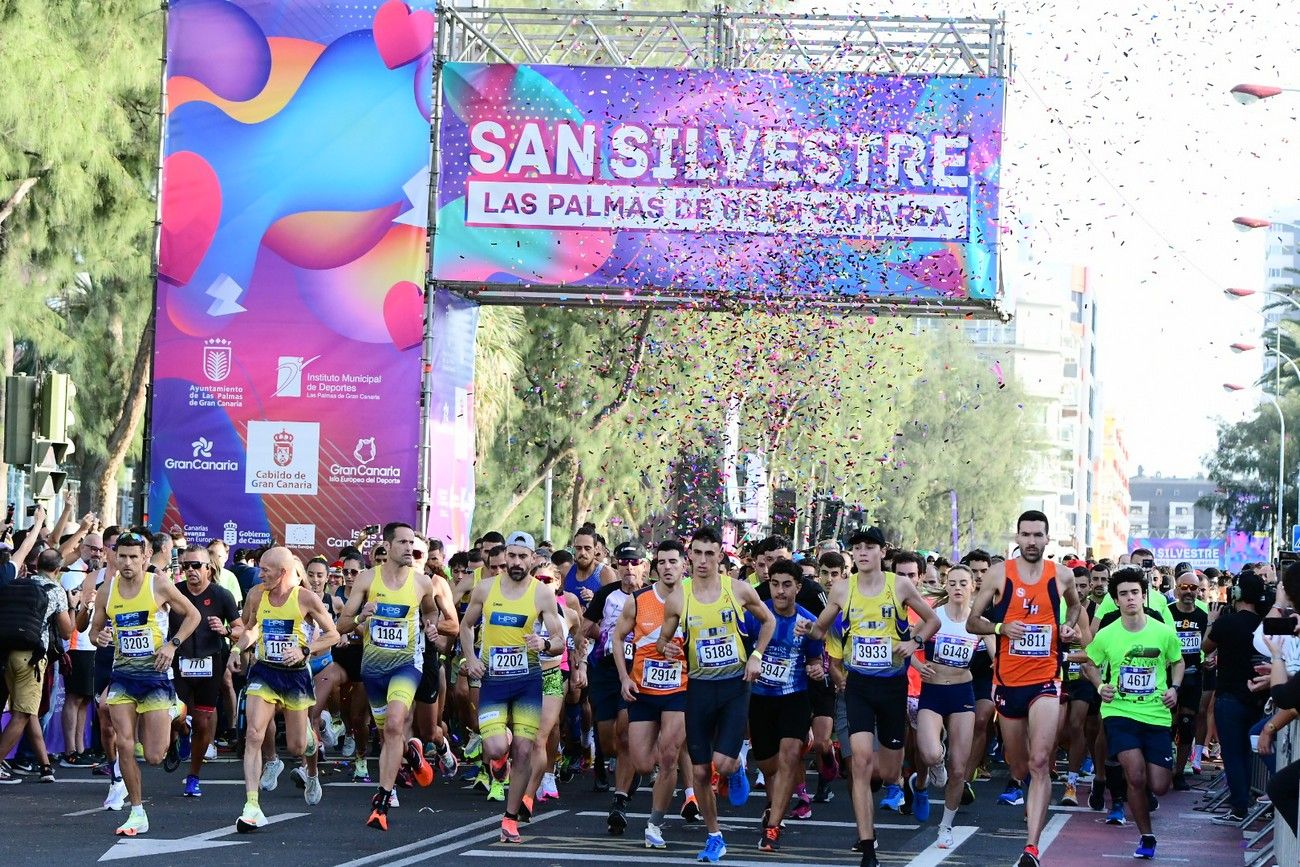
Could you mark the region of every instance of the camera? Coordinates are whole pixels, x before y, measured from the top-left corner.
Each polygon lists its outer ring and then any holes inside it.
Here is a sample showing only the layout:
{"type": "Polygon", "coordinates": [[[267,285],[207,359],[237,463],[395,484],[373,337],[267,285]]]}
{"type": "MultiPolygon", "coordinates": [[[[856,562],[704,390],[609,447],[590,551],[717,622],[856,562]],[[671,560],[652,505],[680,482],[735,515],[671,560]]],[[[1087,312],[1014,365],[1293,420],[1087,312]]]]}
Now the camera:
{"type": "Polygon", "coordinates": [[[363,533],[367,535],[374,535],[379,532],[380,528],[378,524],[371,524],[373,525],[368,525],[363,528],[363,533]]]}
{"type": "Polygon", "coordinates": [[[1142,560],[1140,565],[1144,570],[1149,571],[1153,570],[1156,564],[1154,559],[1147,558],[1142,560]]]}

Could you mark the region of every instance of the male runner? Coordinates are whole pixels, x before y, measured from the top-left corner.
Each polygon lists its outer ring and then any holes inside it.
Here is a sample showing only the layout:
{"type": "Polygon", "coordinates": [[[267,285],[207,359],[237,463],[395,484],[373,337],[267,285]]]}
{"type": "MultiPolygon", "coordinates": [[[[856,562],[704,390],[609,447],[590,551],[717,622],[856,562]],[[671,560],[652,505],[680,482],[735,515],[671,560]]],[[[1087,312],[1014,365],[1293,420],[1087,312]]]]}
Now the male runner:
{"type": "MultiPolygon", "coordinates": [[[[975,801],[975,792],[971,782],[980,779],[986,780],[990,778],[984,766],[987,761],[987,751],[989,736],[994,723],[995,709],[993,701],[993,657],[984,638],[980,637],[970,666],[976,711],[969,759],[965,774],[966,783],[963,790],[962,805],[969,805],[975,801]]],[[[972,578],[972,600],[982,586],[984,578],[992,564],[991,554],[981,549],[970,551],[961,561],[969,568],[972,578]]]]}
{"type": "Polygon", "coordinates": [[[432,580],[413,566],[416,534],[410,525],[398,521],[384,526],[384,538],[389,560],[359,576],[339,621],[339,629],[346,632],[358,626],[365,627],[361,674],[375,723],[382,737],[379,788],[372,800],[367,826],[387,831],[387,817],[399,768],[404,759],[421,787],[432,782],[433,770],[423,755],[423,745],[415,738],[406,739],[412,704],[422,676],[423,642],[439,633],[454,634],[458,626],[456,612],[446,595],[435,592],[432,580]]]}
{"type": "Polygon", "coordinates": [[[1051,796],[1051,762],[1057,739],[1060,690],[1058,651],[1060,639],[1073,640],[1081,607],[1071,574],[1043,557],[1049,534],[1048,518],[1041,511],[1029,510],[1018,517],[1016,541],[1021,552],[1016,557],[992,566],[974,603],[967,627],[972,634],[998,635],[995,663],[995,704],[999,714],[1004,753],[1014,780],[1030,779],[1026,801],[1028,829],[1026,846],[1017,867],[1039,867],[1038,846],[1051,796]],[[1059,600],[1064,596],[1067,604],[1064,626],[1058,620],[1059,600]],[[994,623],[983,614],[991,603],[994,623]]]}
{"type": "Polygon", "coordinates": [[[105,604],[96,606],[91,631],[98,646],[116,646],[107,698],[121,775],[132,807],[126,822],[115,831],[118,835],[132,837],[149,832],[149,826],[142,799],[141,773],[134,760],[138,723],[146,761],[152,766],[160,764],[170,742],[171,714],[176,697],[169,674],[176,651],[200,624],[200,613],[165,575],[144,572],[148,554],[145,540],[136,534],[121,534],[115,545],[116,574],[109,580],[105,604]],[[167,642],[168,616],[163,606],[183,615],[182,623],[172,639],[167,642]]]}
{"type": "MultiPolygon", "coordinates": [[[[443,664],[444,652],[449,649],[454,637],[444,630],[424,642],[423,661],[421,679],[415,694],[414,725],[416,733],[422,737],[427,735],[425,750],[427,757],[436,759],[439,768],[445,777],[454,777],[458,768],[458,763],[451,749],[442,723],[446,692],[443,682],[444,668],[443,664]]],[[[413,552],[417,566],[420,561],[425,561],[425,575],[430,579],[434,594],[440,598],[438,610],[455,610],[451,586],[445,575],[445,566],[442,559],[443,549],[440,541],[417,535],[413,552]]]]}
{"type": "Polygon", "coordinates": [[[1122,612],[1119,620],[1100,629],[1087,648],[1088,659],[1084,671],[1097,688],[1103,702],[1101,713],[1110,751],[1122,765],[1128,788],[1128,803],[1141,836],[1133,857],[1152,860],[1156,851],[1146,792],[1162,795],[1170,788],[1173,757],[1171,734],[1171,709],[1177,705],[1184,672],[1183,653],[1178,636],[1168,625],[1148,615],[1145,609],[1148,592],[1146,577],[1141,570],[1130,567],[1118,570],[1111,577],[1108,590],[1122,612]]]}
{"type": "Polygon", "coordinates": [[[588,605],[600,587],[617,579],[598,559],[599,543],[594,527],[587,524],[574,535],[571,545],[575,562],[565,576],[563,586],[564,592],[576,595],[584,607],[588,605]]]}
{"type": "MultiPolygon", "coordinates": [[[[249,833],[268,824],[259,802],[259,784],[263,774],[263,743],[275,737],[274,720],[277,709],[284,711],[286,748],[292,756],[313,756],[319,746],[307,720],[315,698],[308,658],[332,647],[339,639],[334,623],[319,596],[299,584],[295,567],[300,565],[286,547],[272,547],[260,559],[261,583],[251,589],[245,601],[244,634],[240,643],[241,653],[255,649],[255,661],[247,672],[245,712],[246,726],[243,766],[247,800],[235,826],[240,833],[249,833]],[[308,641],[308,623],[319,630],[315,641],[308,641]]],[[[235,668],[242,668],[242,658],[236,657],[235,668]]]]}
{"type": "MultiPolygon", "coordinates": [[[[1082,665],[1085,658],[1077,638],[1069,646],[1064,666],[1062,698],[1064,702],[1060,709],[1060,726],[1067,744],[1067,781],[1058,806],[1078,807],[1077,787],[1086,752],[1095,742],[1097,730],[1092,724],[1094,720],[1099,721],[1100,698],[1089,680],[1083,676],[1082,665]]],[[[1077,596],[1084,601],[1085,611],[1079,616],[1091,623],[1091,615],[1096,606],[1089,596],[1092,583],[1091,572],[1087,566],[1079,566],[1072,569],[1077,596]]]]}
{"type": "Polygon", "coordinates": [[[1209,614],[1197,598],[1200,582],[1195,570],[1188,569],[1175,577],[1176,602],[1169,610],[1182,651],[1184,674],[1178,694],[1174,731],[1177,741],[1177,749],[1174,767],[1173,788],[1182,791],[1189,791],[1191,787],[1184,777],[1184,768],[1191,754],[1193,742],[1196,738],[1203,686],[1201,673],[1203,657],[1201,646],[1209,628],[1209,614]]]}
{"type": "Polygon", "coordinates": [[[685,739],[685,722],[687,675],[683,665],[684,637],[679,628],[660,653],[657,643],[662,631],[668,599],[679,593],[686,566],[686,551],[674,538],[660,543],[654,552],[658,582],[635,593],[623,606],[613,633],[614,647],[633,646],[633,658],[629,661],[623,653],[613,654],[624,701],[627,705],[629,753],[636,772],[649,775],[657,764],[660,769],[652,791],[651,812],[644,835],[645,848],[666,849],[661,829],[673,796],[681,749],[685,739]]]}
{"type": "Polygon", "coordinates": [[[585,637],[593,642],[589,660],[588,678],[593,720],[596,725],[602,756],[617,756],[614,796],[607,823],[609,834],[620,835],[627,829],[626,809],[635,775],[634,764],[630,757],[628,743],[628,716],[620,695],[620,678],[612,658],[619,653],[629,654],[632,648],[614,642],[614,630],[624,606],[634,593],[642,589],[649,565],[645,550],[638,541],[619,545],[615,553],[618,581],[601,586],[587,604],[584,616],[585,637]]]}
{"type": "Polygon", "coordinates": [[[749,583],[721,576],[722,540],[712,528],[697,529],[690,541],[691,579],[680,593],[669,595],[656,650],[662,657],[680,625],[683,629],[688,671],[686,730],[688,750],[693,767],[695,793],[709,833],[705,847],[696,860],[717,863],[727,852],[718,820],[716,800],[711,785],[712,770],[729,779],[729,797],[734,806],[746,803],[750,787],[739,757],[748,717],[749,685],[761,673],[761,659],[775,628],[775,619],[749,583]],[[751,653],[743,629],[743,610],[752,613],[760,625],[751,653]]]}
{"type": "Polygon", "coordinates": [[[518,828],[518,815],[525,789],[530,783],[531,754],[540,723],[543,683],[538,653],[543,650],[555,655],[564,651],[564,625],[557,611],[555,590],[529,578],[529,565],[533,562],[535,546],[530,534],[515,531],[506,549],[507,567],[505,576],[486,577],[473,589],[467,611],[460,624],[460,640],[465,656],[464,671],[472,678],[481,680],[479,727],[485,753],[495,773],[502,773],[508,755],[518,772],[512,775],[500,833],[501,842],[522,843],[518,828]],[[545,640],[533,630],[539,617],[543,621],[548,636],[545,640]],[[482,620],[481,649],[474,646],[474,630],[482,620]]]}
{"type": "MultiPolygon", "coordinates": [[[[176,651],[172,673],[177,694],[188,709],[192,720],[190,771],[184,782],[184,794],[188,797],[201,797],[200,775],[206,752],[215,735],[217,702],[221,699],[222,685],[229,649],[228,639],[238,640],[244,631],[238,604],[228,591],[211,581],[211,559],[206,548],[196,544],[188,546],[180,556],[179,563],[185,581],[176,587],[199,613],[201,618],[198,626],[176,651]]],[[[184,619],[181,611],[171,611],[170,617],[172,631],[177,633],[184,619]]]]}
{"type": "MultiPolygon", "coordinates": [[[[808,684],[823,677],[823,642],[795,632],[798,625],[814,623],[818,615],[795,602],[803,579],[800,567],[788,559],[778,559],[767,564],[769,599],[766,603],[775,621],[773,636],[763,653],[760,673],[752,688],[749,711],[751,723],[751,756],[765,774],[767,801],[758,848],[769,853],[779,851],[781,826],[786,806],[803,774],[803,753],[813,716],[808,684]]],[[[753,632],[758,623],[747,613],[747,631],[753,632]]]]}
{"type": "Polygon", "coordinates": [[[900,807],[903,796],[900,781],[907,717],[907,668],[911,657],[939,627],[938,618],[912,582],[881,569],[886,543],[882,530],[873,527],[855,532],[849,539],[850,554],[858,572],[833,587],[825,609],[810,632],[814,638],[825,635],[832,668],[846,669],[844,695],[852,772],[851,787],[858,839],[851,850],[861,853],[863,867],[876,866],[872,778],[877,770],[876,746],[879,742],[879,775],[887,784],[885,801],[900,807]],[[909,608],[922,620],[913,636],[908,620],[909,608]]]}

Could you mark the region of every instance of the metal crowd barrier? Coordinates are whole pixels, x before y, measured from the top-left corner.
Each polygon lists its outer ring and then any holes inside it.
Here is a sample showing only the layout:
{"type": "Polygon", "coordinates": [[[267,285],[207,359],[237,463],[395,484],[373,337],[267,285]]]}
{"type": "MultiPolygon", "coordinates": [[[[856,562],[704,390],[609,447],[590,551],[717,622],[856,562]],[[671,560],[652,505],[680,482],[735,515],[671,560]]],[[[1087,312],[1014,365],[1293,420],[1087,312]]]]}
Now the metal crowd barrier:
{"type": "MultiPolygon", "coordinates": [[[[1254,805],[1241,826],[1244,831],[1266,813],[1271,813],[1266,823],[1258,830],[1245,836],[1245,861],[1248,867],[1269,867],[1273,865],[1300,865],[1300,846],[1295,835],[1284,820],[1280,820],[1269,802],[1254,805]]],[[[1277,732],[1274,742],[1275,767],[1280,769],[1300,760],[1300,722],[1292,722],[1277,732]]],[[[1259,754],[1254,754],[1251,785],[1253,794],[1263,794],[1270,776],[1259,754]]]]}

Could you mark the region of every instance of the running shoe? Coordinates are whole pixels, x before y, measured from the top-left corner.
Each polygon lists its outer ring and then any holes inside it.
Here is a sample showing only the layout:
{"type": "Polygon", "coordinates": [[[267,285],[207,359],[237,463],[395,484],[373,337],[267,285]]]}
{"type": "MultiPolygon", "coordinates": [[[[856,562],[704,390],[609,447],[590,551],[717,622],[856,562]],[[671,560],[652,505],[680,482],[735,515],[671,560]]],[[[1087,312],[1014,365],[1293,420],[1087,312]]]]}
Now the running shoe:
{"type": "Polygon", "coordinates": [[[312,757],[316,755],[319,745],[315,733],[309,724],[307,730],[306,743],[303,754],[304,757],[312,757]]]}
{"type": "Polygon", "coordinates": [[[992,778],[990,773],[985,767],[977,767],[973,773],[971,779],[972,782],[983,782],[990,781],[992,778]]]}
{"type": "Polygon", "coordinates": [[[366,821],[366,826],[384,831],[388,831],[388,819],[387,817],[388,805],[385,801],[384,793],[381,791],[372,796],[371,811],[366,821]]]}
{"type": "Polygon", "coordinates": [[[504,784],[498,780],[492,780],[486,797],[487,801],[504,802],[506,793],[504,784]]]}
{"type": "Polygon", "coordinates": [[[368,767],[368,761],[364,758],[358,758],[354,763],[352,782],[363,782],[368,783],[373,781],[369,774],[368,767]]]}
{"type": "Polygon", "coordinates": [[[555,775],[549,772],[544,774],[539,787],[539,798],[545,800],[558,800],[560,796],[557,787],[555,775]]]}
{"type": "Polygon", "coordinates": [[[663,838],[661,827],[652,823],[647,823],[644,835],[644,847],[650,849],[666,849],[666,844],[663,838]]]}
{"type": "Polygon", "coordinates": [[[1138,846],[1136,847],[1133,858],[1138,859],[1147,860],[1154,859],[1156,850],[1157,841],[1153,835],[1141,835],[1138,846]]]}
{"type": "Polygon", "coordinates": [[[874,839],[870,840],[863,840],[859,839],[850,849],[850,851],[859,854],[865,854],[869,852],[875,852],[878,847],[878,841],[874,839]]]}
{"type": "Polygon", "coordinates": [[[1016,863],[1015,867],[1040,867],[1039,852],[1036,846],[1026,846],[1024,850],[1016,863]]]}
{"type": "Polygon", "coordinates": [[[1061,797],[1058,805],[1064,807],[1078,807],[1078,797],[1076,785],[1067,784],[1061,797]]]}
{"type": "Polygon", "coordinates": [[[1231,810],[1227,812],[1213,817],[1210,822],[1222,825],[1239,825],[1245,821],[1246,816],[1244,812],[1239,813],[1231,810]]]}
{"type": "Polygon", "coordinates": [[[304,790],[304,800],[307,805],[314,806],[320,803],[323,795],[323,790],[318,776],[313,777],[308,777],[306,783],[304,790]]]}
{"type": "Polygon", "coordinates": [[[696,798],[693,795],[686,799],[680,811],[680,815],[687,824],[695,824],[702,821],[702,815],[696,798]]]}
{"type": "Polygon", "coordinates": [[[517,821],[503,817],[501,824],[500,831],[500,842],[514,844],[522,844],[522,838],[518,830],[517,821]]]}
{"type": "Polygon", "coordinates": [[[819,775],[817,786],[813,799],[814,803],[827,803],[833,799],[834,794],[830,789],[830,780],[819,775]]]}
{"type": "Polygon", "coordinates": [[[434,770],[425,757],[423,751],[423,746],[419,738],[410,738],[407,743],[404,758],[413,775],[416,782],[422,787],[426,787],[431,784],[434,778],[434,770]]]}
{"type": "Polygon", "coordinates": [[[55,783],[55,777],[53,767],[49,764],[39,765],[39,780],[43,783],[55,783]]]}
{"type": "Polygon", "coordinates": [[[128,793],[124,781],[120,780],[111,783],[106,797],[103,803],[104,810],[119,811],[123,809],[128,793]]]}
{"type": "Polygon", "coordinates": [[[727,850],[723,837],[721,833],[710,833],[707,838],[706,845],[704,849],[696,856],[696,861],[700,862],[717,863],[726,855],[727,850]]]}
{"type": "Polygon", "coordinates": [[[467,762],[460,765],[458,773],[461,782],[472,782],[481,772],[481,768],[477,763],[467,762]]]}
{"type": "Polygon", "coordinates": [[[804,820],[811,819],[813,814],[810,802],[804,801],[799,801],[797,805],[790,811],[790,818],[798,820],[804,820]]]}
{"type": "Polygon", "coordinates": [[[105,761],[97,764],[93,767],[91,772],[93,776],[110,776],[109,762],[105,761]]]}
{"type": "Polygon", "coordinates": [[[204,757],[204,761],[215,761],[218,757],[217,747],[213,744],[209,744],[204,757]]]}
{"type": "Polygon", "coordinates": [[[149,826],[147,817],[142,807],[138,808],[133,807],[126,821],[114,831],[119,836],[134,837],[149,832],[149,826]]]}
{"type": "Polygon", "coordinates": [[[414,775],[409,767],[403,765],[398,770],[396,777],[396,786],[400,788],[414,788],[416,784],[414,775]]]}
{"type": "Polygon", "coordinates": [[[750,785],[745,768],[742,764],[733,774],[728,777],[728,798],[732,806],[741,807],[747,802],[750,792],[750,785]]]}
{"type": "Polygon", "coordinates": [[[449,747],[445,747],[443,751],[438,757],[438,768],[443,777],[451,779],[455,777],[459,768],[459,764],[455,755],[449,747]]]}
{"type": "Polygon", "coordinates": [[[950,849],[954,847],[954,840],[951,828],[947,828],[941,826],[938,831],[936,843],[937,848],[942,849],[950,849]]]}
{"type": "Polygon", "coordinates": [[[963,786],[962,794],[960,802],[962,806],[968,806],[974,803],[976,796],[974,788],[970,782],[965,782],[963,786]]]}
{"type": "Polygon", "coordinates": [[[351,735],[345,735],[342,742],[341,756],[346,757],[353,757],[356,753],[356,745],[355,738],[351,735]]]}
{"type": "Polygon", "coordinates": [[[1090,756],[1084,758],[1081,766],[1080,773],[1081,776],[1091,776],[1094,772],[1094,764],[1092,759],[1090,756]]]}
{"type": "Polygon", "coordinates": [[[166,751],[162,763],[162,767],[166,773],[170,773],[174,772],[179,768],[181,761],[176,741],[174,739],[166,751]]]}
{"type": "Polygon", "coordinates": [[[236,823],[236,830],[240,833],[250,833],[267,824],[267,819],[259,806],[247,801],[242,812],[236,823]]]}
{"type": "Polygon", "coordinates": [[[760,769],[756,774],[756,778],[752,788],[757,791],[765,791],[766,785],[765,778],[763,773],[760,769]]]}
{"type": "Polygon", "coordinates": [[[484,767],[480,769],[471,787],[474,792],[482,794],[486,794],[490,792],[490,785],[492,781],[484,767]]]}
{"type": "Polygon", "coordinates": [[[762,831],[762,835],[758,844],[759,851],[770,853],[775,853],[779,851],[780,847],[780,838],[781,830],[779,826],[765,826],[762,831]]]}
{"type": "Polygon", "coordinates": [[[948,773],[946,765],[946,752],[945,757],[940,762],[929,769],[928,778],[928,786],[938,789],[942,789],[946,787],[948,779],[948,773]]]}
{"type": "Polygon", "coordinates": [[[520,823],[530,823],[533,813],[533,797],[526,795],[522,797],[520,807],[517,813],[517,821],[520,823]]]}
{"type": "Polygon", "coordinates": [[[389,793],[389,800],[388,804],[389,808],[396,808],[400,806],[399,797],[396,788],[389,793]]]}
{"type": "Polygon", "coordinates": [[[616,798],[614,803],[609,812],[607,818],[607,823],[608,833],[612,835],[619,836],[623,835],[628,824],[625,810],[626,806],[622,799],[616,798]]]}
{"type": "Polygon", "coordinates": [[[999,795],[997,801],[998,805],[1013,806],[1020,806],[1024,804],[1023,790],[1019,786],[1016,781],[1010,779],[1004,792],[999,795]]]}
{"type": "Polygon", "coordinates": [[[292,783],[300,790],[305,789],[307,782],[307,775],[305,770],[301,765],[292,769],[289,775],[292,783]]]}
{"type": "Polygon", "coordinates": [[[1200,776],[1202,773],[1202,764],[1200,759],[1196,757],[1191,757],[1189,764],[1191,769],[1196,775],[1200,776]]]}
{"type": "Polygon", "coordinates": [[[60,767],[67,768],[76,768],[86,766],[88,760],[84,758],[84,754],[73,752],[69,752],[60,757],[58,763],[60,767]]]}
{"type": "Polygon", "coordinates": [[[1157,797],[1148,789],[1148,810],[1150,814],[1158,811],[1160,805],[1157,797]]]}
{"type": "Polygon", "coordinates": [[[260,789],[267,791],[273,791],[277,788],[279,776],[283,771],[285,766],[283,761],[277,755],[271,761],[266,763],[260,781],[260,789]]]}
{"type": "Polygon", "coordinates": [[[1125,809],[1122,803],[1120,804],[1113,804],[1105,819],[1106,824],[1114,826],[1122,826],[1126,825],[1125,809]]]}
{"type": "Polygon", "coordinates": [[[1190,785],[1183,774],[1178,774],[1173,777],[1172,786],[1173,790],[1186,792],[1192,790],[1190,785]]]}
{"type": "Polygon", "coordinates": [[[482,751],[482,738],[478,733],[474,733],[467,744],[464,753],[465,760],[474,760],[480,758],[482,751]]]}
{"type": "Polygon", "coordinates": [[[1091,810],[1100,812],[1104,810],[1105,806],[1105,798],[1104,787],[1095,779],[1090,785],[1090,791],[1088,799],[1088,805],[1091,810]]]}
{"type": "Polygon", "coordinates": [[[190,797],[197,798],[202,796],[200,785],[200,781],[198,777],[193,775],[186,775],[184,783],[184,797],[190,797]]]}
{"type": "Polygon", "coordinates": [[[22,782],[21,778],[11,772],[7,762],[0,760],[0,785],[10,785],[19,784],[22,782]]]}
{"type": "Polygon", "coordinates": [[[339,731],[334,728],[335,723],[333,721],[332,716],[328,710],[322,710],[320,720],[322,728],[322,736],[325,742],[325,746],[331,749],[338,747],[339,731]]]}
{"type": "Polygon", "coordinates": [[[892,784],[885,787],[885,794],[880,803],[881,809],[890,810],[897,813],[901,813],[904,802],[904,794],[902,786],[892,784]]]}
{"type": "Polygon", "coordinates": [[[915,788],[915,781],[916,776],[914,773],[911,777],[914,790],[913,813],[917,821],[922,824],[926,823],[930,817],[931,807],[928,791],[926,788],[915,788]]]}
{"type": "Polygon", "coordinates": [[[859,867],[879,867],[879,863],[875,848],[865,852],[862,855],[859,867]]]}

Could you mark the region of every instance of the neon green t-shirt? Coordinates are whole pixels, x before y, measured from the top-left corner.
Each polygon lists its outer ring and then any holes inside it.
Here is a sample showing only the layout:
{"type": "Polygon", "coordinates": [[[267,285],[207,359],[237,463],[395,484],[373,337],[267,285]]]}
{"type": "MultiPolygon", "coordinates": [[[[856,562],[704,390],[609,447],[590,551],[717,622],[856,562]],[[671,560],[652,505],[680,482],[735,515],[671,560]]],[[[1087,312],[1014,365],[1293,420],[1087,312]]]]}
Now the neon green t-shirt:
{"type": "Polygon", "coordinates": [[[1099,631],[1087,648],[1088,657],[1101,671],[1103,683],[1116,687],[1117,691],[1112,701],[1101,703],[1101,715],[1103,719],[1114,716],[1122,716],[1142,723],[1168,728],[1172,722],[1171,711],[1162,704],[1162,698],[1168,687],[1167,667],[1182,659],[1181,645],[1173,627],[1147,616],[1143,628],[1138,632],[1128,631],[1120,618],[1099,631]]]}
{"type": "MultiPolygon", "coordinates": [[[[1169,612],[1169,604],[1163,593],[1157,591],[1148,593],[1146,606],[1158,615],[1165,624],[1172,625],[1172,618],[1169,612]]],[[[1095,622],[1100,622],[1105,615],[1118,610],[1118,606],[1112,597],[1108,594],[1096,608],[1093,618],[1095,622]]]]}

